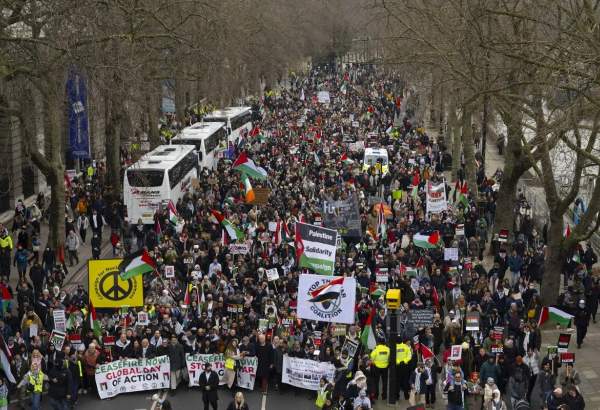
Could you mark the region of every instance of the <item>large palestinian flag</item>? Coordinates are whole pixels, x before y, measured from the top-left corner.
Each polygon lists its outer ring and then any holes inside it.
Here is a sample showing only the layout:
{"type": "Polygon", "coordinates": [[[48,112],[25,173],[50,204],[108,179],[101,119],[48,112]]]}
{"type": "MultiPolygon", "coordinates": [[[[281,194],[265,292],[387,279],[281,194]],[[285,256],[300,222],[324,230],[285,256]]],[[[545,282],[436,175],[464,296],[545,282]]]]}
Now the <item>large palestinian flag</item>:
{"type": "Polygon", "coordinates": [[[298,222],[295,225],[295,235],[296,257],[299,266],[307,268],[321,274],[332,275],[334,271],[337,239],[337,232],[338,231],[304,223],[298,222]]]}

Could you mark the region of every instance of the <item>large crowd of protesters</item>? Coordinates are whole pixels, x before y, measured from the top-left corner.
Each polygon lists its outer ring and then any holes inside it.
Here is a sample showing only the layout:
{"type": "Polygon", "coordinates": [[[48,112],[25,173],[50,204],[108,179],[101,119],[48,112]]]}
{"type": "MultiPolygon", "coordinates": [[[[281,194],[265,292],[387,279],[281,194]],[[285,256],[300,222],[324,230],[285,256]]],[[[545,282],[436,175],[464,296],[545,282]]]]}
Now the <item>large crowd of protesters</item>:
{"type": "MultiPolygon", "coordinates": [[[[39,197],[36,206],[17,205],[13,226],[0,226],[0,285],[3,305],[0,333],[6,343],[14,384],[4,377],[0,386],[0,409],[10,401],[37,410],[46,392],[54,408],[75,408],[81,395],[96,395],[95,368],[100,364],[124,358],[147,358],[167,354],[171,367],[171,395],[187,384],[186,353],[223,353],[226,358],[258,357],[256,390],[290,394],[308,394],[281,382],[283,355],[335,364],[336,378],[322,381],[314,405],[323,409],[369,409],[392,393],[407,404],[425,403],[427,408],[470,409],[542,408],[575,410],[584,408],[577,368],[542,350],[540,284],[544,276],[544,229],[538,231],[522,195],[515,204],[516,221],[505,239],[492,235],[500,175],[489,177],[478,167],[476,189],[460,192],[466,181],[462,162],[457,181],[449,182],[450,153],[442,138],[435,139],[414,122],[409,89],[399,77],[365,65],[341,69],[313,68],[307,75],[291,75],[290,84],[262,97],[256,108],[255,129],[237,149],[268,171],[268,181],[257,181],[254,185],[271,189],[267,205],[246,204],[239,174],[232,170],[230,161],[220,160],[215,170],[202,170],[196,186],[175,204],[184,225],[181,231],[170,224],[167,208],[156,212],[154,225],[127,224],[122,205],[104,190],[106,170],[96,162],[79,177],[67,181],[66,248],[64,256],[40,245],[40,224],[44,218],[44,196],[39,197]],[[297,221],[321,224],[324,199],[342,200],[354,194],[358,197],[362,237],[343,237],[336,254],[335,274],[357,278],[356,321],[341,336],[330,323],[303,320],[296,317],[298,280],[306,270],[298,267],[292,242],[274,238],[273,223],[284,223],[291,233],[297,221]],[[145,247],[158,266],[156,272],[143,277],[145,306],[118,310],[97,309],[101,327],[100,334],[89,326],[88,294],[82,284],[68,290],[62,285],[71,265],[79,264],[81,248],[91,246],[93,258],[99,258],[107,237],[118,258],[145,247]],[[388,393],[389,341],[386,332],[386,300],[377,289],[401,289],[402,301],[398,349],[408,348],[408,355],[396,355],[397,386],[388,393]],[[249,254],[232,254],[211,211],[216,209],[244,232],[249,254]],[[69,336],[80,336],[80,345],[66,341],[60,352],[49,342],[54,308],[67,311],[69,336]],[[449,209],[435,215],[426,211],[426,185],[445,182],[449,209]],[[389,150],[389,170],[385,173],[381,162],[364,170],[361,146],[378,146],[389,150]],[[410,326],[410,311],[434,309],[432,326],[410,326]],[[371,349],[360,338],[373,307],[376,313],[372,323],[378,346],[371,349]],[[441,245],[429,248],[417,247],[412,235],[439,232],[441,245]],[[472,312],[479,312],[479,330],[466,330],[466,316],[472,312]],[[385,208],[387,230],[384,236],[378,232],[378,205],[385,208]],[[343,347],[347,338],[361,344],[353,359],[343,347]],[[443,248],[458,248],[458,260],[446,260],[443,248]],[[376,283],[376,270],[388,268],[388,282],[376,283]],[[264,271],[277,267],[280,279],[268,281],[264,271]],[[137,312],[147,311],[150,324],[139,326],[137,312]],[[330,103],[316,101],[317,91],[329,91],[330,103]],[[164,266],[175,266],[175,277],[165,278],[164,266]],[[104,336],[115,336],[114,346],[104,346],[104,336]],[[452,360],[456,344],[462,348],[460,360],[452,360]],[[424,359],[422,345],[435,355],[424,359]],[[233,314],[230,305],[244,306],[233,314]],[[416,267],[416,274],[409,274],[407,267],[416,267]],[[184,304],[187,292],[192,303],[184,304]]],[[[580,348],[591,317],[595,323],[600,287],[591,270],[597,259],[591,246],[577,246],[563,266],[568,285],[557,304],[572,316],[580,348]]],[[[235,373],[230,374],[225,387],[236,393],[235,373]]]]}

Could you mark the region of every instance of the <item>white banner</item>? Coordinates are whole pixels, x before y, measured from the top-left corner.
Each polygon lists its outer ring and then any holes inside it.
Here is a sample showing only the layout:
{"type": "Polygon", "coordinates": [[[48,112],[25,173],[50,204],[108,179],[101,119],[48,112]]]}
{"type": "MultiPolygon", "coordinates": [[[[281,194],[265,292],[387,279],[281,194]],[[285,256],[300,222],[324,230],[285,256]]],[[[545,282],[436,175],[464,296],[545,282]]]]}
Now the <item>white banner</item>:
{"type": "Polygon", "coordinates": [[[309,274],[301,274],[298,289],[298,317],[304,319],[314,320],[326,322],[338,323],[353,324],[355,320],[356,279],[347,277],[335,276],[328,276],[309,274]]]}
{"type": "Polygon", "coordinates": [[[301,388],[315,391],[319,390],[320,380],[324,375],[331,383],[334,379],[335,373],[335,366],[327,362],[321,362],[305,359],[295,358],[284,355],[283,359],[282,378],[282,382],[288,384],[301,388]]]}
{"type": "Polygon", "coordinates": [[[318,102],[320,103],[324,103],[329,104],[330,102],[330,93],[327,91],[319,91],[317,95],[318,102]]]}
{"type": "Polygon", "coordinates": [[[434,185],[430,182],[428,182],[426,191],[427,197],[427,213],[439,213],[447,210],[447,201],[444,182],[434,185]]]}
{"type": "Polygon", "coordinates": [[[110,398],[122,393],[126,393],[149,390],[165,389],[170,387],[170,364],[168,356],[161,356],[151,359],[127,359],[115,361],[105,364],[99,365],[96,369],[95,378],[99,395],[101,399],[110,398]]]}
{"type": "Polygon", "coordinates": [[[237,254],[244,255],[248,254],[250,251],[250,245],[245,243],[243,244],[232,244],[228,245],[229,251],[230,254],[235,255],[237,254]]]}
{"type": "MultiPolygon", "coordinates": [[[[193,354],[195,355],[186,354],[186,363],[189,379],[189,386],[198,386],[200,374],[204,371],[204,364],[208,362],[212,364],[212,370],[216,372],[219,377],[219,385],[226,385],[225,374],[225,359],[223,354],[193,354]]],[[[254,386],[258,361],[257,357],[247,357],[237,361],[238,365],[237,378],[237,382],[240,387],[252,390],[254,386]]]]}

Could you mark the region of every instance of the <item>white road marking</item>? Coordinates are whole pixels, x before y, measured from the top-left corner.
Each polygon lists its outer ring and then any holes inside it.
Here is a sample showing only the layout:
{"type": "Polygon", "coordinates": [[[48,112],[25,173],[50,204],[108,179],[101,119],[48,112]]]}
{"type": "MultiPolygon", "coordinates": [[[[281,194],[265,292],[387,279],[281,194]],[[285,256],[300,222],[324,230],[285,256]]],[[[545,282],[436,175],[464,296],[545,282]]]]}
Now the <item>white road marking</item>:
{"type": "Polygon", "coordinates": [[[265,394],[262,395],[261,410],[266,410],[266,407],[267,395],[265,394]]]}

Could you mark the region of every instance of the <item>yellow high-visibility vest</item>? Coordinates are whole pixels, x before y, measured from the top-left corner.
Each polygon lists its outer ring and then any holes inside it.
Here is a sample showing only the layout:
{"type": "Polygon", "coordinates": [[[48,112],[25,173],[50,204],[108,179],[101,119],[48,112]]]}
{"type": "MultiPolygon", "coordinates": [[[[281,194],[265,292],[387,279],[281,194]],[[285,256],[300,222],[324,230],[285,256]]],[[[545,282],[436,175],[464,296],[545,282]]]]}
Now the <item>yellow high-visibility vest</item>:
{"type": "Polygon", "coordinates": [[[412,352],[410,347],[406,344],[404,343],[400,343],[396,345],[396,364],[407,363],[411,360],[412,356],[412,352]]]}
{"type": "Polygon", "coordinates": [[[30,371],[29,375],[29,383],[34,386],[34,393],[42,393],[43,387],[44,374],[40,371],[39,371],[36,378],[30,371]]]}
{"type": "Polygon", "coordinates": [[[390,350],[388,346],[380,344],[375,347],[375,349],[371,352],[370,357],[374,365],[378,368],[383,369],[388,367],[389,363],[390,350]]]}

